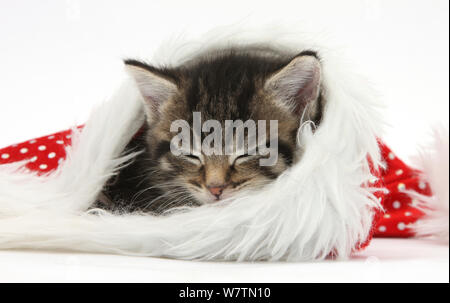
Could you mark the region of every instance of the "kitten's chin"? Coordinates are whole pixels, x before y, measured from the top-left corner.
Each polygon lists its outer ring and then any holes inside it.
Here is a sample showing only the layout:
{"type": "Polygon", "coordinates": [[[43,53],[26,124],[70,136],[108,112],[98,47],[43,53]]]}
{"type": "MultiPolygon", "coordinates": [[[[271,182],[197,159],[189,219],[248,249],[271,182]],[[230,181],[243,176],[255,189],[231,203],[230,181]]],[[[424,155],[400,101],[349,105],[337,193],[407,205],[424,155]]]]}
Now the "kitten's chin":
{"type": "Polygon", "coordinates": [[[192,193],[192,194],[194,197],[198,202],[198,203],[202,205],[209,204],[219,203],[225,200],[227,200],[231,199],[234,195],[230,193],[231,194],[225,194],[223,195],[218,199],[210,193],[204,192],[198,193],[200,192],[194,192],[196,193],[192,193]]]}
{"type": "Polygon", "coordinates": [[[222,198],[218,199],[214,197],[212,197],[206,194],[196,197],[196,198],[199,202],[199,203],[203,205],[208,204],[212,204],[220,202],[223,200],[222,198]]]}

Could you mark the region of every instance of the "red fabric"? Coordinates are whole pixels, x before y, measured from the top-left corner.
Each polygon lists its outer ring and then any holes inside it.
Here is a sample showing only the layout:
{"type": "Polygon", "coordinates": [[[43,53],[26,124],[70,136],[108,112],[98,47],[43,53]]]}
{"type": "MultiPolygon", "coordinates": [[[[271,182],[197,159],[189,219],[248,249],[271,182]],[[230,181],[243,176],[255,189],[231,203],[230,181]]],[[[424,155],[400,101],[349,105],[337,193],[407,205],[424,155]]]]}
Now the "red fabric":
{"type": "Polygon", "coordinates": [[[409,237],[414,235],[408,225],[415,222],[425,214],[416,208],[418,202],[405,193],[405,191],[414,191],[422,195],[431,196],[431,190],[428,184],[421,179],[421,172],[408,166],[401,160],[385,145],[381,144],[382,157],[386,163],[386,167],[382,172],[382,181],[385,187],[389,192],[385,194],[382,204],[385,211],[376,222],[374,232],[374,237],[409,237]]]}
{"type": "MultiPolygon", "coordinates": [[[[409,224],[414,222],[424,215],[421,211],[414,207],[417,202],[404,193],[405,190],[412,190],[424,195],[431,195],[431,191],[428,184],[424,182],[420,179],[420,172],[408,166],[402,161],[385,145],[380,143],[383,158],[386,164],[386,168],[375,175],[380,178],[376,181],[375,186],[388,188],[389,192],[385,194],[378,192],[374,194],[380,199],[385,211],[382,213],[377,213],[375,218],[372,232],[367,240],[358,247],[362,248],[368,245],[372,236],[377,237],[409,237],[414,235],[408,227],[409,224]]],[[[25,160],[29,160],[25,166],[30,170],[36,172],[40,175],[49,173],[58,167],[58,164],[66,158],[65,147],[71,144],[71,130],[67,130],[61,132],[31,140],[0,149],[0,164],[6,164],[25,160]]]]}
{"type": "Polygon", "coordinates": [[[9,146],[0,150],[0,164],[4,164],[27,160],[28,161],[25,167],[32,171],[36,172],[40,175],[48,173],[57,168],[59,164],[64,160],[66,155],[64,147],[71,144],[71,130],[67,130],[61,132],[27,141],[9,146]]]}

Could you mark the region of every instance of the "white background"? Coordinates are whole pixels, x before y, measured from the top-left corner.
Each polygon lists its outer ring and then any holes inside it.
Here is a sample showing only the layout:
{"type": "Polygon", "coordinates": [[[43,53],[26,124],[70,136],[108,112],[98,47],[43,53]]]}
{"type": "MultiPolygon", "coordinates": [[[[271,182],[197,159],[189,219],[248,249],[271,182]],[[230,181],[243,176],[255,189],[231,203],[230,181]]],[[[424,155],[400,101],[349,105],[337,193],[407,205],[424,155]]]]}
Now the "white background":
{"type": "MultiPolygon", "coordinates": [[[[389,124],[384,138],[400,156],[408,156],[414,153],[419,143],[427,143],[431,126],[442,122],[448,129],[449,117],[449,2],[445,0],[412,1],[408,0],[264,1],[136,1],[48,0],[34,1],[0,0],[0,147],[55,132],[85,121],[91,108],[111,94],[124,77],[121,59],[134,56],[145,57],[162,42],[181,31],[198,34],[215,27],[245,21],[253,25],[276,21],[301,23],[305,27],[301,29],[325,33],[343,46],[352,62],[370,78],[380,94],[380,100],[386,104],[386,120],[389,124]]],[[[21,261],[21,254],[3,256],[10,266],[8,275],[0,277],[3,281],[27,276],[26,266],[15,272],[10,268],[21,261]]],[[[443,251],[441,246],[439,266],[423,265],[422,270],[444,268],[436,276],[448,280],[448,248],[443,251]]],[[[398,279],[426,278],[420,271],[401,276],[402,269],[398,269],[398,279]]],[[[313,267],[319,271],[313,277],[322,277],[323,267],[313,267]]],[[[410,270],[412,263],[405,263],[399,267],[410,270]]],[[[427,247],[423,257],[434,256],[427,247]]],[[[37,263],[41,261],[42,254],[34,257],[37,263]]],[[[393,260],[400,259],[401,253],[393,256],[393,260]]],[[[164,268],[163,262],[155,268],[164,268]]],[[[386,264],[385,269],[396,267],[386,264]]],[[[108,277],[100,273],[99,279],[108,277]]],[[[196,265],[187,265],[187,270],[196,265]]],[[[387,278],[390,272],[383,272],[387,278]]],[[[353,276],[349,272],[348,281],[353,276]]]]}
{"type": "Polygon", "coordinates": [[[386,121],[390,124],[384,138],[400,156],[412,155],[419,143],[427,143],[431,125],[442,123],[448,127],[449,93],[449,2],[445,0],[390,0],[248,1],[236,0],[218,1],[135,1],[44,0],[40,1],[0,0],[0,147],[64,129],[84,121],[93,105],[106,98],[124,77],[121,59],[136,56],[143,58],[150,57],[151,51],[165,40],[182,31],[189,33],[201,33],[215,27],[244,21],[253,25],[270,22],[301,23],[305,31],[312,29],[339,41],[355,65],[374,83],[382,101],[387,104],[386,121]]]}

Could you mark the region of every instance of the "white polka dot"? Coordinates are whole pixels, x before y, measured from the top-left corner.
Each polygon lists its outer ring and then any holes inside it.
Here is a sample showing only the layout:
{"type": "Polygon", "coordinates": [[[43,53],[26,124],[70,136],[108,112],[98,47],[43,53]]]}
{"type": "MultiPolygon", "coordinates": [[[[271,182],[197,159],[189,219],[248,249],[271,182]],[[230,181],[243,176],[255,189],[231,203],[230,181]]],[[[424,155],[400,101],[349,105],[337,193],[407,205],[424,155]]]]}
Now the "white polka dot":
{"type": "Polygon", "coordinates": [[[385,213],[384,218],[391,218],[390,214],[386,214],[385,213]]]}
{"type": "Polygon", "coordinates": [[[405,190],[406,187],[404,183],[399,183],[397,187],[399,191],[401,191],[405,190]]]}
{"type": "Polygon", "coordinates": [[[411,204],[414,208],[415,207],[419,206],[419,201],[417,199],[413,199],[411,202],[411,204]]]}
{"type": "Polygon", "coordinates": [[[57,140],[56,143],[59,144],[64,144],[64,141],[60,140],[57,140]]]}
{"type": "Polygon", "coordinates": [[[46,164],[42,164],[38,167],[42,170],[48,169],[47,168],[48,166],[46,164]]]}
{"type": "Polygon", "coordinates": [[[29,143],[32,144],[36,143],[36,140],[30,140],[29,143]]]}
{"type": "Polygon", "coordinates": [[[52,152],[48,154],[48,158],[50,158],[50,159],[55,157],[56,155],[56,153],[54,152],[52,152]]]}
{"type": "Polygon", "coordinates": [[[399,209],[401,207],[401,203],[399,201],[395,201],[393,202],[393,206],[395,209],[399,209]]]}
{"type": "Polygon", "coordinates": [[[405,223],[401,222],[399,224],[398,222],[397,228],[400,230],[404,230],[406,226],[405,223]]]}
{"type": "Polygon", "coordinates": [[[71,138],[71,135],[66,135],[67,140],[68,139],[71,138]]]}
{"type": "Polygon", "coordinates": [[[370,180],[369,182],[372,184],[375,184],[378,180],[379,179],[375,177],[371,179],[370,180]]]}
{"type": "Polygon", "coordinates": [[[35,162],[38,158],[39,157],[35,156],[31,158],[30,161],[31,162],[35,162]]]}
{"type": "Polygon", "coordinates": [[[49,139],[54,139],[55,137],[56,136],[52,135],[47,138],[49,139]]]}
{"type": "Polygon", "coordinates": [[[19,152],[23,154],[28,152],[28,149],[26,148],[22,148],[19,150],[21,151],[19,152]]]}
{"type": "Polygon", "coordinates": [[[42,151],[46,150],[46,146],[45,145],[41,145],[37,148],[41,151],[42,151]]]}
{"type": "Polygon", "coordinates": [[[388,156],[390,160],[396,159],[395,158],[395,156],[391,151],[388,156]]]}
{"type": "Polygon", "coordinates": [[[11,156],[9,154],[5,153],[4,152],[1,156],[2,159],[7,159],[11,156]]]}
{"type": "Polygon", "coordinates": [[[404,215],[407,216],[411,216],[411,212],[405,212],[404,215]]]}
{"type": "Polygon", "coordinates": [[[403,174],[403,170],[401,169],[400,169],[396,171],[396,175],[398,175],[398,176],[403,174]]]}
{"type": "Polygon", "coordinates": [[[386,230],[386,226],[379,226],[378,230],[381,232],[385,232],[386,230]]]}
{"type": "Polygon", "coordinates": [[[426,188],[426,183],[422,181],[418,183],[420,184],[418,185],[421,190],[422,188],[422,190],[426,188]]]}

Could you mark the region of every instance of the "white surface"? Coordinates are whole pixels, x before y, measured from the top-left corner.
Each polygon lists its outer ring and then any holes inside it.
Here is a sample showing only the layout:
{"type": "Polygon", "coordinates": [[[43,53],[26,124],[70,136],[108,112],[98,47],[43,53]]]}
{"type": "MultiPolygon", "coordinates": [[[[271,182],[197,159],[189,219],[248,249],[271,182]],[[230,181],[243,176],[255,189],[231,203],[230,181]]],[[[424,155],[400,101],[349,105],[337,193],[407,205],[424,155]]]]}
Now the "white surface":
{"type": "Polygon", "coordinates": [[[0,282],[445,282],[449,282],[449,247],[426,240],[408,239],[374,239],[368,248],[348,261],[327,261],[312,263],[259,263],[195,262],[153,258],[90,254],[36,252],[30,251],[0,251],[0,282]]]}

